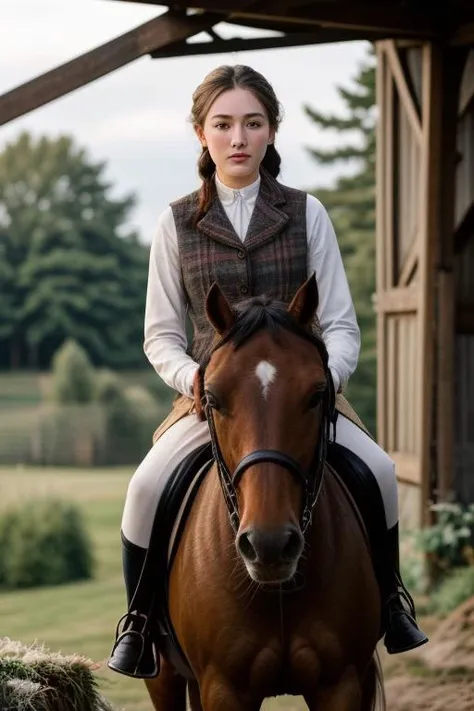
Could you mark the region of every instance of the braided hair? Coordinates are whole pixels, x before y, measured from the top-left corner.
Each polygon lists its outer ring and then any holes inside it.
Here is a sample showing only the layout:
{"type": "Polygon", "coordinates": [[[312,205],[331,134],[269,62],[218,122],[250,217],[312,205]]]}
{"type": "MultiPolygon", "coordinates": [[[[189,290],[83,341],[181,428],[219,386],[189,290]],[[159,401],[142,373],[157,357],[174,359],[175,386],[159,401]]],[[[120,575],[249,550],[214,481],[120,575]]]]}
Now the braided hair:
{"type": "MultiPolygon", "coordinates": [[[[271,128],[276,132],[281,120],[281,108],[272,86],[260,73],[250,67],[243,65],[222,65],[209,73],[193,93],[193,102],[191,114],[191,120],[194,126],[203,127],[207,115],[213,103],[223,92],[236,88],[246,89],[252,92],[265,108],[271,128]]],[[[200,188],[198,209],[194,221],[196,225],[209,209],[215,194],[214,176],[216,167],[207,147],[203,146],[198,162],[198,170],[202,183],[200,188]]],[[[267,146],[265,155],[262,161],[262,165],[275,179],[280,172],[281,158],[273,143],[267,146]]]]}

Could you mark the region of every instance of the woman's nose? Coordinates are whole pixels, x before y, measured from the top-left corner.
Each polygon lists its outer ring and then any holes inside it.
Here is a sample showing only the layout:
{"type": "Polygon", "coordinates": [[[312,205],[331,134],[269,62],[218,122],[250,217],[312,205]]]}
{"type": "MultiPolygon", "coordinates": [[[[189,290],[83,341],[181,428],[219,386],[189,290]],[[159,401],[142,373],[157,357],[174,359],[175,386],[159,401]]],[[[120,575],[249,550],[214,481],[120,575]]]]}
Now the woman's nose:
{"type": "Polygon", "coordinates": [[[245,139],[244,132],[240,129],[233,131],[231,146],[239,147],[245,145],[245,139]]]}

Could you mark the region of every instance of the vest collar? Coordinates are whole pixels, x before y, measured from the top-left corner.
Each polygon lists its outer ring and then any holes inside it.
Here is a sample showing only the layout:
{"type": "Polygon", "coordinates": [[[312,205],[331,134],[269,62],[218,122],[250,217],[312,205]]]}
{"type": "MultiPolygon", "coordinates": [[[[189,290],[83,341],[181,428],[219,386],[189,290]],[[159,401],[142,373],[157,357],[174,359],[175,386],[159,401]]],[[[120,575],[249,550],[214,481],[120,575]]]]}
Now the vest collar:
{"type": "Polygon", "coordinates": [[[288,216],[281,208],[286,202],[284,194],[279,184],[262,166],[260,172],[261,177],[258,195],[244,242],[242,242],[236,233],[227,215],[217,194],[205,216],[196,224],[199,230],[214,240],[233,247],[250,251],[259,247],[281,232],[289,220],[288,216]]]}

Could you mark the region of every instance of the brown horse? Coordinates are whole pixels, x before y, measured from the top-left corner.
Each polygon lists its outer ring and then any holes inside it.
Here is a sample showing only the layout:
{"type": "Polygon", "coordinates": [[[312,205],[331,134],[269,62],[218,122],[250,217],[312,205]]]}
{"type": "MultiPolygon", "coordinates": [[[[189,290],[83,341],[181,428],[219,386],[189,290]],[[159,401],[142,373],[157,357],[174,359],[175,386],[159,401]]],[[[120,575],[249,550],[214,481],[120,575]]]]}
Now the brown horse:
{"type": "MultiPolygon", "coordinates": [[[[288,308],[265,299],[255,299],[235,312],[217,285],[212,286],[207,299],[207,315],[220,337],[205,369],[202,396],[212,436],[216,463],[205,479],[191,510],[170,575],[170,612],[175,631],[196,678],[188,687],[192,711],[257,711],[265,698],[285,694],[302,695],[311,711],[369,711],[385,707],[380,669],[375,649],[380,633],[380,595],[362,526],[339,480],[325,467],[325,446],[334,399],[324,343],[309,330],[319,301],[314,276],[301,287],[288,308]]],[[[185,683],[163,658],[160,677],[146,682],[156,711],[185,711],[185,683]]]]}

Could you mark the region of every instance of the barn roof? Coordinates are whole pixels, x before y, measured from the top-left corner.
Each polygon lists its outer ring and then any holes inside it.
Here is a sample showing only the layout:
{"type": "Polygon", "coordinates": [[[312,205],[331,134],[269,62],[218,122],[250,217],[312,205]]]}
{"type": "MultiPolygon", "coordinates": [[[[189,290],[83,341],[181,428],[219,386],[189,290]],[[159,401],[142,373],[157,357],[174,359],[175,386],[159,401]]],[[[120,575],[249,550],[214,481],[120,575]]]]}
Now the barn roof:
{"type": "Polygon", "coordinates": [[[474,46],[474,0],[383,0],[365,0],[361,3],[348,0],[198,0],[198,6],[190,6],[186,0],[175,0],[167,8],[154,0],[131,0],[157,7],[157,17],[114,39],[0,96],[0,126],[121,67],[146,54],[156,58],[347,41],[393,39],[434,41],[456,46],[474,46]],[[265,31],[264,36],[248,38],[242,35],[242,26],[265,31]],[[223,21],[236,29],[236,37],[222,36],[219,26],[223,21]],[[208,36],[190,42],[186,41],[204,31],[208,36]]]}

